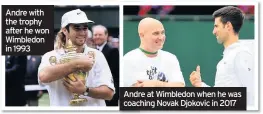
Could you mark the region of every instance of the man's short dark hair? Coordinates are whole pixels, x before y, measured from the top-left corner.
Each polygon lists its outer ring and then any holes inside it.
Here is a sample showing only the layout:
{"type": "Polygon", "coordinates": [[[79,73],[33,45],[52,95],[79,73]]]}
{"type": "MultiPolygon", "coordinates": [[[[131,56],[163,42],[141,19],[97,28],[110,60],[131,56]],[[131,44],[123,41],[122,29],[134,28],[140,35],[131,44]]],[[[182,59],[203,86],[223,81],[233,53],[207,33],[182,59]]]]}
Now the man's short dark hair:
{"type": "Polygon", "coordinates": [[[223,24],[227,24],[225,23],[230,22],[232,25],[235,33],[239,33],[241,27],[243,23],[244,18],[244,14],[243,13],[239,8],[232,6],[227,6],[222,8],[221,8],[217,10],[213,13],[213,18],[221,17],[221,21],[223,24]]]}

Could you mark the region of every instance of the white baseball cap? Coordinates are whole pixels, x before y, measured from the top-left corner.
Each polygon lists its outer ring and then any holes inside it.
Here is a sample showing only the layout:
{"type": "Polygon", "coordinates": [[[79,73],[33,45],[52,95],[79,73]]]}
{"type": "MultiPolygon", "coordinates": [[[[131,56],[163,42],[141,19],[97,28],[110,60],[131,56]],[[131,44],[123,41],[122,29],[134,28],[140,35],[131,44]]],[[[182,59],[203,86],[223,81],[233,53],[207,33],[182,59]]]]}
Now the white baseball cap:
{"type": "Polygon", "coordinates": [[[94,23],[94,22],[88,19],[86,14],[84,14],[86,13],[80,10],[81,9],[77,9],[75,10],[74,10],[67,12],[62,16],[61,23],[61,28],[66,27],[68,24],[73,23],[94,23]]]}

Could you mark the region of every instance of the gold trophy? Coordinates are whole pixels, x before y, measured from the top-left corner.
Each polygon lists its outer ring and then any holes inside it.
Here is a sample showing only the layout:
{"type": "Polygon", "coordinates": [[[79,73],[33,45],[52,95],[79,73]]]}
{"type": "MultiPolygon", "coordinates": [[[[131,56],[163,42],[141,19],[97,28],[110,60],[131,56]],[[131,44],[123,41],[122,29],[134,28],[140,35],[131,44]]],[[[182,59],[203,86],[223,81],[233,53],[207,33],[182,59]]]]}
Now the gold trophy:
{"type": "MultiPolygon", "coordinates": [[[[60,60],[60,62],[61,64],[69,62],[72,60],[77,58],[81,56],[84,56],[84,53],[77,53],[76,50],[77,48],[72,44],[71,40],[67,40],[69,41],[66,44],[65,51],[65,55],[62,56],[60,60]]],[[[88,75],[88,72],[78,71],[75,72],[68,75],[68,77],[73,81],[77,80],[73,77],[75,77],[81,80],[84,84],[85,86],[86,84],[86,79],[88,75]]],[[[80,95],[76,93],[73,93],[73,97],[70,101],[69,104],[72,105],[77,105],[84,102],[87,102],[87,99],[85,98],[81,98],[79,97],[80,95]]],[[[88,55],[94,58],[95,58],[95,55],[93,51],[89,51],[91,52],[88,52],[88,55]]]]}

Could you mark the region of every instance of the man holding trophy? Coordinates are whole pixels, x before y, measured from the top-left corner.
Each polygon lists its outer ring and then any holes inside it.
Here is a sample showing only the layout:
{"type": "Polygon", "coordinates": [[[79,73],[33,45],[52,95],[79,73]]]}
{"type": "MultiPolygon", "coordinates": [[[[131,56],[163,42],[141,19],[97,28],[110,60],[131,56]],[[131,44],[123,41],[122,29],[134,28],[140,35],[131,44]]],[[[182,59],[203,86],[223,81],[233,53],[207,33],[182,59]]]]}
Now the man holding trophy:
{"type": "Polygon", "coordinates": [[[111,100],[115,92],[114,85],[112,81],[112,75],[107,62],[103,54],[99,51],[95,49],[89,48],[85,43],[88,35],[88,23],[93,23],[93,21],[89,20],[84,12],[78,9],[67,12],[63,15],[61,23],[61,30],[58,32],[55,45],[55,50],[48,52],[43,56],[38,72],[39,82],[46,85],[49,94],[50,102],[50,106],[68,106],[72,105],[76,106],[106,106],[105,100],[111,100]]]}

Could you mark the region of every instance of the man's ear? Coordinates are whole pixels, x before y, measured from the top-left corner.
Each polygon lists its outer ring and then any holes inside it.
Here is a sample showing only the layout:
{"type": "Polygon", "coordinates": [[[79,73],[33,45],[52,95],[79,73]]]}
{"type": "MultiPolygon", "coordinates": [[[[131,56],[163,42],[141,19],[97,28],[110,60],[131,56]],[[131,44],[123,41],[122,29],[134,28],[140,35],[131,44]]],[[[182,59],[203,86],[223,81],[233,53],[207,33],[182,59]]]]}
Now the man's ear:
{"type": "Polygon", "coordinates": [[[144,34],[140,32],[139,35],[140,38],[143,38],[144,36],[144,34]]]}
{"type": "Polygon", "coordinates": [[[106,38],[110,37],[109,36],[109,34],[107,33],[105,33],[106,38]]]}
{"type": "Polygon", "coordinates": [[[68,33],[68,32],[66,28],[62,28],[63,35],[64,33],[67,37],[68,33]]]}
{"type": "Polygon", "coordinates": [[[231,22],[228,21],[225,26],[227,27],[228,31],[229,31],[233,30],[233,26],[232,26],[231,22]]]}

